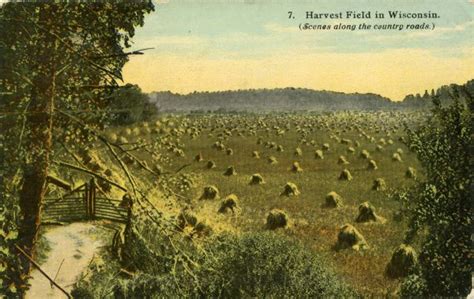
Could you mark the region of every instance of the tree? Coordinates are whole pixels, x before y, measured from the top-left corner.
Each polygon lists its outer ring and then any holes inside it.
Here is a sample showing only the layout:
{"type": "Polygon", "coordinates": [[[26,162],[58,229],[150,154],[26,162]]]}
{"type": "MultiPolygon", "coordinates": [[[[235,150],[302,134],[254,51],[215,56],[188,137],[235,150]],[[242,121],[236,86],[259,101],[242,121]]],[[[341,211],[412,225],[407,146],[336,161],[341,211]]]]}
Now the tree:
{"type": "MultiPolygon", "coordinates": [[[[0,80],[2,84],[0,92],[2,136],[2,161],[5,167],[3,183],[21,176],[19,189],[2,187],[10,193],[10,200],[18,200],[20,211],[19,219],[12,219],[19,222],[17,245],[33,256],[40,221],[41,207],[47,186],[47,177],[54,145],[59,140],[74,147],[90,138],[86,131],[100,127],[106,113],[111,91],[118,85],[117,80],[121,80],[121,70],[129,56],[123,51],[130,46],[130,39],[134,34],[134,27],[143,25],[144,14],[153,10],[152,1],[135,1],[131,2],[57,3],[7,3],[0,7],[0,80]],[[79,127],[71,119],[72,115],[79,117],[88,125],[79,127]]],[[[28,261],[22,257],[17,278],[13,278],[21,294],[25,286],[22,282],[31,269],[28,261]]]]}
{"type": "Polygon", "coordinates": [[[149,100],[148,95],[144,94],[137,85],[127,84],[125,86],[115,90],[111,97],[111,104],[110,106],[112,111],[111,116],[111,122],[115,124],[124,125],[136,122],[149,120],[152,116],[156,115],[157,109],[149,100]]]}
{"type": "Polygon", "coordinates": [[[474,148],[472,137],[474,125],[472,112],[474,108],[473,95],[465,90],[462,97],[455,90],[451,96],[454,100],[453,104],[446,107],[442,106],[438,97],[434,98],[433,117],[427,125],[413,131],[409,131],[410,146],[416,153],[426,172],[426,181],[417,186],[417,190],[412,197],[414,207],[407,238],[408,243],[412,241],[416,233],[425,231],[420,257],[420,272],[414,276],[409,277],[402,288],[403,295],[408,296],[451,297],[467,296],[471,290],[471,276],[473,252],[471,242],[471,232],[473,216],[471,208],[473,173],[473,160],[471,155],[474,148]]]}
{"type": "Polygon", "coordinates": [[[422,98],[424,99],[428,99],[430,96],[427,89],[426,91],[425,89],[425,91],[422,98]]]}

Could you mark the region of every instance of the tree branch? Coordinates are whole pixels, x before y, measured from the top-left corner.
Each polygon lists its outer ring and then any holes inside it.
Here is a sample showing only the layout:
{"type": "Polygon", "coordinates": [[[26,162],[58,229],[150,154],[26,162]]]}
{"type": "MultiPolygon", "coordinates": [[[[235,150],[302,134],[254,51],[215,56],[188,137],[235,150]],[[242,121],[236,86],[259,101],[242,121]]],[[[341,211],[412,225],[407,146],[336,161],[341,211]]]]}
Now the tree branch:
{"type": "Polygon", "coordinates": [[[52,162],[59,165],[60,166],[67,167],[72,169],[90,174],[99,179],[103,180],[112,185],[126,192],[128,191],[126,188],[112,181],[107,178],[96,173],[87,169],[71,164],[70,164],[66,162],[53,160],[52,162]]]}
{"type": "Polygon", "coordinates": [[[54,285],[55,286],[67,296],[67,298],[72,298],[72,296],[65,290],[59,285],[45,272],[41,268],[38,263],[33,260],[26,252],[17,245],[14,245],[16,249],[32,263],[40,272],[42,274],[50,281],[50,283],[54,285]]]}

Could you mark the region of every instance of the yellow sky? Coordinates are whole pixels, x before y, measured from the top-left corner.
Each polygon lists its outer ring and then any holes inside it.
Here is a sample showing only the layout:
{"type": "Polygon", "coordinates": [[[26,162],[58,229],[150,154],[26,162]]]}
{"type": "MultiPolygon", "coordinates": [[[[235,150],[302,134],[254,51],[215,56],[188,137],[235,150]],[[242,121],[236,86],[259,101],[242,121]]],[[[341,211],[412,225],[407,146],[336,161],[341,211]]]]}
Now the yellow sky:
{"type": "Polygon", "coordinates": [[[466,55],[454,57],[437,56],[429,50],[417,49],[395,49],[372,53],[312,53],[296,49],[291,52],[276,53],[263,58],[242,58],[237,55],[218,58],[214,55],[208,55],[204,52],[188,55],[175,55],[167,53],[149,54],[132,57],[124,70],[124,78],[126,82],[138,84],[145,92],[169,90],[180,93],[187,93],[195,91],[211,91],[255,88],[302,87],[318,90],[329,90],[347,92],[370,92],[380,94],[395,100],[401,100],[406,95],[412,93],[421,93],[426,89],[437,88],[443,85],[453,83],[461,84],[474,77],[474,48],[463,49],[466,55]]]}

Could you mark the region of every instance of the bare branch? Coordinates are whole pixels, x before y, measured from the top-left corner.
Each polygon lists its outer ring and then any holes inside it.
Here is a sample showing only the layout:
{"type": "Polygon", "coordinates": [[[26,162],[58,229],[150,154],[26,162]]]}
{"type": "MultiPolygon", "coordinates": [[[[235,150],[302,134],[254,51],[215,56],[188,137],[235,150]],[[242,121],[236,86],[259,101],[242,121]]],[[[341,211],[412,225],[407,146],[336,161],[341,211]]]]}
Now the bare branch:
{"type": "Polygon", "coordinates": [[[42,274],[55,286],[67,296],[67,298],[72,298],[72,296],[65,290],[59,285],[45,272],[41,268],[38,263],[31,258],[26,252],[17,245],[15,245],[15,248],[33,264],[40,272],[42,274]]]}
{"type": "Polygon", "coordinates": [[[103,180],[112,185],[126,192],[128,191],[126,188],[112,181],[105,177],[87,169],[65,162],[61,161],[53,161],[53,163],[57,164],[60,166],[66,167],[79,171],[87,173],[99,179],[103,180]]]}

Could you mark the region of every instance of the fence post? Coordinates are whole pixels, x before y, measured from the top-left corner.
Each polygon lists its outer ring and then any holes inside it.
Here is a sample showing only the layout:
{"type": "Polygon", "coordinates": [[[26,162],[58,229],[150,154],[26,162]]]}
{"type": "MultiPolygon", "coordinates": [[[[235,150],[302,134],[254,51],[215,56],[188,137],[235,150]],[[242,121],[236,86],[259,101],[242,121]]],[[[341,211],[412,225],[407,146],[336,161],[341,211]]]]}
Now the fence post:
{"type": "Polygon", "coordinates": [[[89,213],[90,219],[95,219],[96,201],[96,185],[95,180],[93,177],[90,181],[90,209],[89,213]]]}
{"type": "Polygon", "coordinates": [[[127,225],[130,225],[132,220],[133,214],[133,200],[130,200],[130,202],[127,208],[127,225]]]}
{"type": "Polygon", "coordinates": [[[85,184],[84,198],[85,212],[86,215],[85,215],[88,220],[89,217],[89,200],[90,194],[89,196],[90,191],[89,188],[89,184],[85,184]]]}

